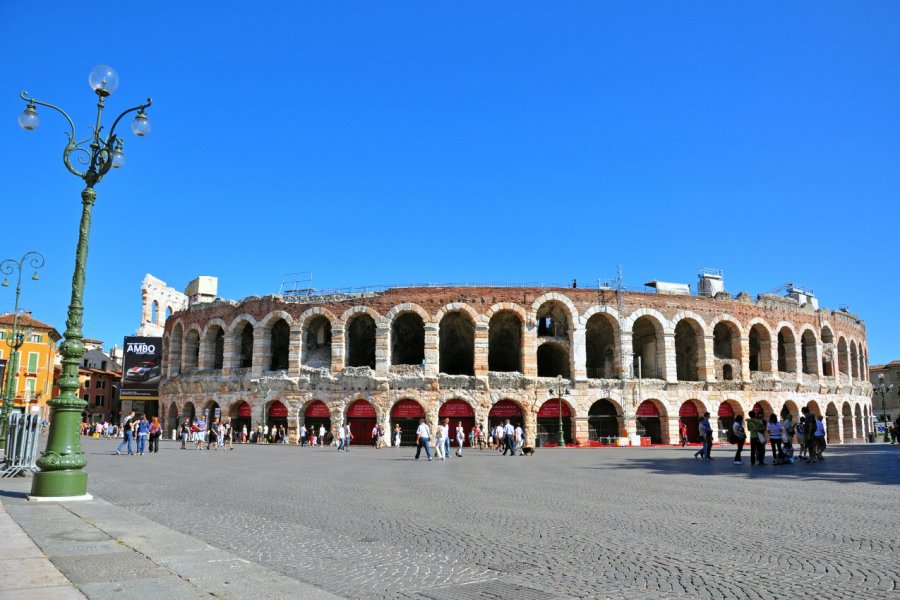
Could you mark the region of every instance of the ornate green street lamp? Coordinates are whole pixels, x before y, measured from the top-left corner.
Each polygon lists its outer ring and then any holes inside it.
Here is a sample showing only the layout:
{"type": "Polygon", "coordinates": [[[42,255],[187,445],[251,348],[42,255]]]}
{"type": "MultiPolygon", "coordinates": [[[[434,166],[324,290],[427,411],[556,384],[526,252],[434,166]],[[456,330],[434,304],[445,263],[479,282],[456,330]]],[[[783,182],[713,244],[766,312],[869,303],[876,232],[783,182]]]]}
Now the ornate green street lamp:
{"type": "Polygon", "coordinates": [[[880,393],[882,402],[882,421],[884,424],[884,429],[883,442],[890,442],[890,435],[889,431],[890,427],[886,412],[886,395],[892,391],[895,386],[892,384],[886,385],[884,379],[884,375],[880,373],[878,377],[879,384],[872,385],[875,393],[880,393]]]}
{"type": "Polygon", "coordinates": [[[569,391],[566,384],[567,382],[561,375],[557,375],[555,388],[551,388],[549,391],[550,396],[556,396],[559,404],[558,408],[559,412],[558,437],[558,447],[563,448],[565,447],[565,441],[563,429],[563,421],[562,398],[563,395],[568,395],[569,391]]]}
{"type": "Polygon", "coordinates": [[[63,162],[68,171],[82,179],[87,184],[81,195],[83,205],[72,285],[72,290],[63,342],[59,347],[62,358],[62,372],[58,379],[61,394],[48,402],[51,412],[47,447],[37,462],[41,471],[35,474],[32,487],[32,498],[87,498],[87,474],[81,470],[87,464],[80,443],[80,428],[81,414],[86,404],[77,394],[79,387],[78,370],[84,350],[82,339],[83,294],[92,208],[96,198],[95,185],[112,169],[124,166],[123,142],[116,134],[116,126],[127,113],[138,112],[130,127],[135,135],[142,137],[150,133],[150,124],[145,111],[152,103],[150,99],[144,104],[125,110],[115,119],[104,139],[101,119],[107,97],[115,91],[119,82],[118,74],[109,66],[101,65],[91,70],[88,80],[98,99],[96,120],[89,137],[81,141],[77,141],[73,120],[59,107],[28,97],[27,92],[19,94],[28,105],[19,118],[19,125],[30,132],[40,125],[36,106],[44,106],[59,112],[69,124],[68,141],[63,154],[63,162]],[[75,162],[85,170],[76,168],[75,162]]]}
{"type": "Polygon", "coordinates": [[[10,353],[7,367],[2,406],[0,406],[0,448],[5,450],[9,416],[13,409],[13,403],[15,395],[15,375],[18,370],[19,350],[24,343],[30,336],[30,331],[20,331],[18,326],[20,315],[19,302],[21,291],[22,270],[27,261],[34,270],[32,280],[38,280],[37,270],[44,265],[44,257],[36,251],[29,251],[18,261],[11,259],[6,259],[0,263],[0,271],[4,276],[1,287],[9,287],[9,281],[8,276],[16,272],[17,280],[15,296],[13,324],[10,336],[6,341],[10,348],[10,353]]]}

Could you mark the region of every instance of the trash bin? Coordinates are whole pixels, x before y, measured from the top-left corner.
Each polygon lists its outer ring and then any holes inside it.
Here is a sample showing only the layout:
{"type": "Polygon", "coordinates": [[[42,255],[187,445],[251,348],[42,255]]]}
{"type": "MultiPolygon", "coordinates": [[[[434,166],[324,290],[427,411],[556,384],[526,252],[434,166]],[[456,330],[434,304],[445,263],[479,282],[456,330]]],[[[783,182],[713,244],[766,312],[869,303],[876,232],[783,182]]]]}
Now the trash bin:
{"type": "Polygon", "coordinates": [[[875,443],[876,436],[875,433],[869,433],[868,436],[868,443],[875,443]]]}
{"type": "Polygon", "coordinates": [[[542,438],[540,437],[536,437],[535,440],[535,447],[539,448],[542,447],[542,438]]]}

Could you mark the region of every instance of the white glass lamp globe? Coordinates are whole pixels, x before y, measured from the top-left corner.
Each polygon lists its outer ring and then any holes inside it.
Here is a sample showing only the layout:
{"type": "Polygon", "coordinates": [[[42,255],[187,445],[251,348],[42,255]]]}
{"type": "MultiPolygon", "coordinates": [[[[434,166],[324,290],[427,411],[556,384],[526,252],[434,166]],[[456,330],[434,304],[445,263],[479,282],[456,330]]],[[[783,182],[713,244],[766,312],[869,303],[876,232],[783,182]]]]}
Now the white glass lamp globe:
{"type": "Polygon", "coordinates": [[[119,77],[116,71],[111,67],[104,65],[98,65],[91,70],[89,74],[88,80],[91,87],[98,95],[103,97],[108,96],[116,90],[119,84],[119,77]]]}
{"type": "Polygon", "coordinates": [[[40,123],[40,119],[38,113],[33,105],[29,105],[18,118],[19,125],[25,130],[30,131],[37,129],[40,123]]]}
{"type": "Polygon", "coordinates": [[[131,125],[131,129],[134,134],[139,137],[143,137],[150,134],[151,126],[149,119],[144,111],[142,109],[136,116],[131,125]]]}
{"type": "Polygon", "coordinates": [[[117,169],[123,167],[125,163],[125,156],[120,146],[114,149],[112,156],[112,167],[117,169]]]}

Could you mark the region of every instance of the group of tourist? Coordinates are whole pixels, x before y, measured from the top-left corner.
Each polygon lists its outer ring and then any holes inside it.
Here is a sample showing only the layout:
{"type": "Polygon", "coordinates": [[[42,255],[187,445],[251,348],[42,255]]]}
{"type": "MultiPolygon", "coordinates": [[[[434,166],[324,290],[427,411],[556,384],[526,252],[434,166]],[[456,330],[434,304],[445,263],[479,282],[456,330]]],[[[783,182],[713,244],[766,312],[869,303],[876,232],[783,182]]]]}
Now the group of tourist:
{"type": "MultiPolygon", "coordinates": [[[[791,464],[801,459],[808,463],[814,463],[824,460],[823,454],[826,446],[825,424],[821,415],[815,415],[804,406],[799,420],[795,425],[791,413],[783,412],[781,420],[773,412],[766,421],[763,411],[750,411],[745,422],[743,415],[735,415],[733,424],[727,432],[728,442],[737,446],[734,458],[734,464],[743,465],[742,454],[748,435],[750,440],[750,465],[766,465],[766,449],[767,443],[771,448],[773,465],[791,464]],[[794,443],[795,437],[799,448],[799,453],[795,458],[794,443]]],[[[695,460],[712,460],[713,430],[710,420],[710,414],[705,412],[699,422],[699,435],[702,447],[694,453],[695,460]]],[[[683,442],[687,434],[682,428],[683,442]]]]}
{"type": "Polygon", "coordinates": [[[118,426],[107,421],[93,423],[87,422],[81,422],[81,436],[91,436],[96,439],[101,438],[106,439],[117,436],[119,430],[118,426]]]}
{"type": "Polygon", "coordinates": [[[312,426],[308,428],[304,423],[299,430],[299,443],[301,447],[313,447],[330,445],[333,439],[332,434],[326,430],[325,425],[320,425],[318,429],[312,426]]]}
{"type": "MultiPolygon", "coordinates": [[[[416,433],[416,442],[417,448],[415,459],[420,459],[422,449],[424,449],[428,461],[432,460],[431,452],[432,440],[436,458],[443,460],[451,456],[451,441],[455,440],[457,447],[455,454],[458,458],[463,456],[463,448],[467,438],[463,423],[459,421],[452,433],[450,418],[445,418],[432,431],[427,425],[424,418],[421,418],[416,433]]],[[[492,428],[487,436],[489,447],[498,451],[502,450],[503,455],[514,456],[523,452],[524,438],[524,432],[518,423],[514,425],[507,418],[504,423],[492,428]]],[[[470,446],[484,448],[485,433],[476,425],[468,432],[470,446]]],[[[395,439],[397,447],[400,443],[399,426],[398,424],[395,439]]]]}
{"type": "Polygon", "coordinates": [[[123,439],[115,451],[118,456],[127,449],[127,455],[131,456],[138,455],[143,455],[146,451],[150,453],[159,453],[159,440],[162,434],[162,428],[156,415],[148,419],[145,414],[141,414],[139,418],[135,418],[135,411],[132,410],[123,420],[121,427],[123,434],[123,439]],[[135,441],[134,451],[132,445],[135,441]]]}

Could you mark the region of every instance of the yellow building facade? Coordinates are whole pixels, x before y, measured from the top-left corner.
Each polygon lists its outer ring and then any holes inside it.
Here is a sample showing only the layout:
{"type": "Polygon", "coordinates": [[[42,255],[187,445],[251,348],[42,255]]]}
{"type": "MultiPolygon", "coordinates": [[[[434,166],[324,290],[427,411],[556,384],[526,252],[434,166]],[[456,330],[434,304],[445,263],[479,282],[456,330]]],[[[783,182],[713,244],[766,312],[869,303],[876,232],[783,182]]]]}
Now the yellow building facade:
{"type": "MultiPolygon", "coordinates": [[[[52,398],[54,378],[54,368],[57,357],[57,344],[62,337],[54,327],[32,318],[31,313],[27,312],[18,318],[18,331],[28,333],[19,351],[18,363],[12,385],[15,389],[14,406],[16,410],[38,412],[46,419],[50,413],[46,402],[52,398]]],[[[12,366],[9,361],[13,352],[12,341],[14,317],[12,313],[0,315],[0,359],[6,360],[8,370],[12,366]]],[[[6,375],[2,383],[5,393],[6,375]]]]}

